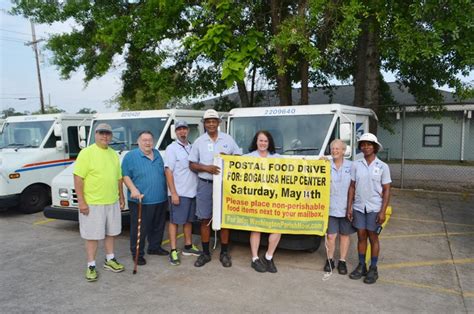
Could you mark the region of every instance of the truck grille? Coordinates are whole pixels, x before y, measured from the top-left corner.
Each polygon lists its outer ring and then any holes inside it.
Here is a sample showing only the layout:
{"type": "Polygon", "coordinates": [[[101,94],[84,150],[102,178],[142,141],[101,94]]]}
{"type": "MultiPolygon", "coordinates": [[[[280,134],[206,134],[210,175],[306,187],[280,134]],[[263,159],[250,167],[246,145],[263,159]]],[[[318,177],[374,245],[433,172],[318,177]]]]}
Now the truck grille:
{"type": "Polygon", "coordinates": [[[71,189],[71,206],[73,206],[77,207],[78,205],[77,195],[75,189],[71,189]]]}

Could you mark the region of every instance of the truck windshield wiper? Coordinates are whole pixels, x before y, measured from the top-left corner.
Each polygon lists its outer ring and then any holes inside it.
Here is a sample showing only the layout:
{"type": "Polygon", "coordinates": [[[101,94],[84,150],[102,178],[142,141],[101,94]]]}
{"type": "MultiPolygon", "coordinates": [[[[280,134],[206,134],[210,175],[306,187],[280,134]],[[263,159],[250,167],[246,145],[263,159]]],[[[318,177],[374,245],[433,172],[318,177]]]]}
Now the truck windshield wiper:
{"type": "Polygon", "coordinates": [[[300,148],[296,148],[288,149],[284,150],[283,153],[288,152],[294,152],[307,151],[316,150],[314,151],[319,151],[319,148],[313,147],[298,147],[300,148]]]}
{"type": "Polygon", "coordinates": [[[108,144],[109,145],[115,145],[124,144],[127,142],[123,141],[113,141],[108,144]]]}

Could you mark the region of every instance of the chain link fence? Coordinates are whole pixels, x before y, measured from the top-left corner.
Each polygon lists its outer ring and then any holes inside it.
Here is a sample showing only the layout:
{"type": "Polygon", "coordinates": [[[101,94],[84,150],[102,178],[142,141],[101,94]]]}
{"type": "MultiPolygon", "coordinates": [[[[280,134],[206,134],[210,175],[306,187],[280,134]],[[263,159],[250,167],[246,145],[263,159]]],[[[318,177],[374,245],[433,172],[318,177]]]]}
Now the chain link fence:
{"type": "Polygon", "coordinates": [[[401,188],[464,192],[474,192],[474,119],[473,115],[474,105],[470,104],[445,105],[444,110],[435,114],[420,110],[418,106],[399,106],[386,108],[390,126],[385,129],[379,126],[377,134],[379,140],[384,147],[384,151],[379,153],[378,157],[388,163],[391,170],[393,185],[401,188]]]}

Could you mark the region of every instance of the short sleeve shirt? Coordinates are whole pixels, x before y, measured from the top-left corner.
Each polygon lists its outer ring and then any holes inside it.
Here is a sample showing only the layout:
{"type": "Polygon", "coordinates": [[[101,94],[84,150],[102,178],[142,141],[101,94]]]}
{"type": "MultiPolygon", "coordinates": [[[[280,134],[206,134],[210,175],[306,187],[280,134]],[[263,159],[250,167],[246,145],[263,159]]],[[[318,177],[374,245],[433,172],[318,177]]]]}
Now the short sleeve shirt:
{"type": "Polygon", "coordinates": [[[382,193],[382,185],[392,183],[388,165],[380,160],[376,157],[369,166],[364,158],[353,162],[353,165],[351,169],[351,180],[355,182],[356,186],[355,189],[355,197],[353,205],[353,209],[363,213],[365,208],[367,213],[374,212],[379,212],[381,209],[383,200],[382,193]]]}
{"type": "MultiPolygon", "coordinates": [[[[207,133],[202,134],[194,143],[191,150],[189,157],[189,161],[199,163],[205,165],[213,165],[214,161],[214,157],[222,153],[232,155],[241,155],[241,150],[231,136],[223,132],[219,132],[217,140],[214,143],[207,133]]],[[[213,175],[209,173],[205,172],[198,173],[199,178],[207,180],[213,180],[213,175]]]]}
{"type": "Polygon", "coordinates": [[[115,151],[109,147],[106,149],[101,148],[95,144],[81,150],[76,160],[73,173],[84,179],[84,198],[87,203],[93,205],[106,205],[116,203],[119,197],[118,182],[122,177],[119,157],[115,151]]]}
{"type": "MultiPolygon", "coordinates": [[[[138,148],[129,152],[124,158],[122,164],[122,169],[123,175],[129,177],[137,188],[144,196],[142,202],[144,204],[156,204],[164,202],[167,200],[167,189],[164,171],[164,162],[158,150],[153,149],[153,161],[149,158],[138,148]]],[[[137,202],[137,200],[130,197],[130,191],[127,191],[128,201],[137,202]]]]}
{"type": "MultiPolygon", "coordinates": [[[[250,152],[244,155],[244,156],[257,157],[261,157],[258,152],[257,150],[250,152]]],[[[282,156],[277,153],[273,153],[275,154],[268,153],[267,157],[265,158],[279,158],[282,156]]]]}
{"type": "Polygon", "coordinates": [[[348,190],[351,182],[351,172],[352,162],[348,160],[344,160],[342,164],[338,170],[333,160],[331,160],[331,177],[330,200],[330,208],[329,215],[333,217],[345,217],[346,213],[347,205],[348,190]]]}
{"type": "Polygon", "coordinates": [[[175,141],[166,147],[165,156],[165,168],[169,168],[172,172],[177,194],[183,197],[193,198],[196,196],[197,188],[197,176],[189,167],[189,155],[193,146],[190,144],[185,145],[177,141],[175,141]]]}

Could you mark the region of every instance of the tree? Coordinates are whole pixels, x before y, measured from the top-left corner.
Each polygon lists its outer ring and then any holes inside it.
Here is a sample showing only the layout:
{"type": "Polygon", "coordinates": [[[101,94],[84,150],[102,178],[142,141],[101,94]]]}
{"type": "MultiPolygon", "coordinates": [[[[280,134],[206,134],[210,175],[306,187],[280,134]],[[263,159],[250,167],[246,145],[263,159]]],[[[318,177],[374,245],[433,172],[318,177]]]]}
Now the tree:
{"type": "MultiPolygon", "coordinates": [[[[66,111],[55,106],[50,105],[46,105],[48,106],[45,106],[44,114],[52,114],[59,113],[63,113],[66,111]]],[[[37,111],[30,113],[33,115],[39,115],[43,114],[40,109],[37,111]]]]}
{"type": "Polygon", "coordinates": [[[8,117],[11,116],[17,116],[26,115],[29,113],[27,112],[21,113],[16,111],[14,108],[10,107],[7,109],[5,109],[1,111],[2,117],[3,119],[8,117]]]}
{"type": "Polygon", "coordinates": [[[97,111],[90,108],[84,108],[80,109],[77,113],[78,114],[93,114],[97,113],[97,111]]]}

